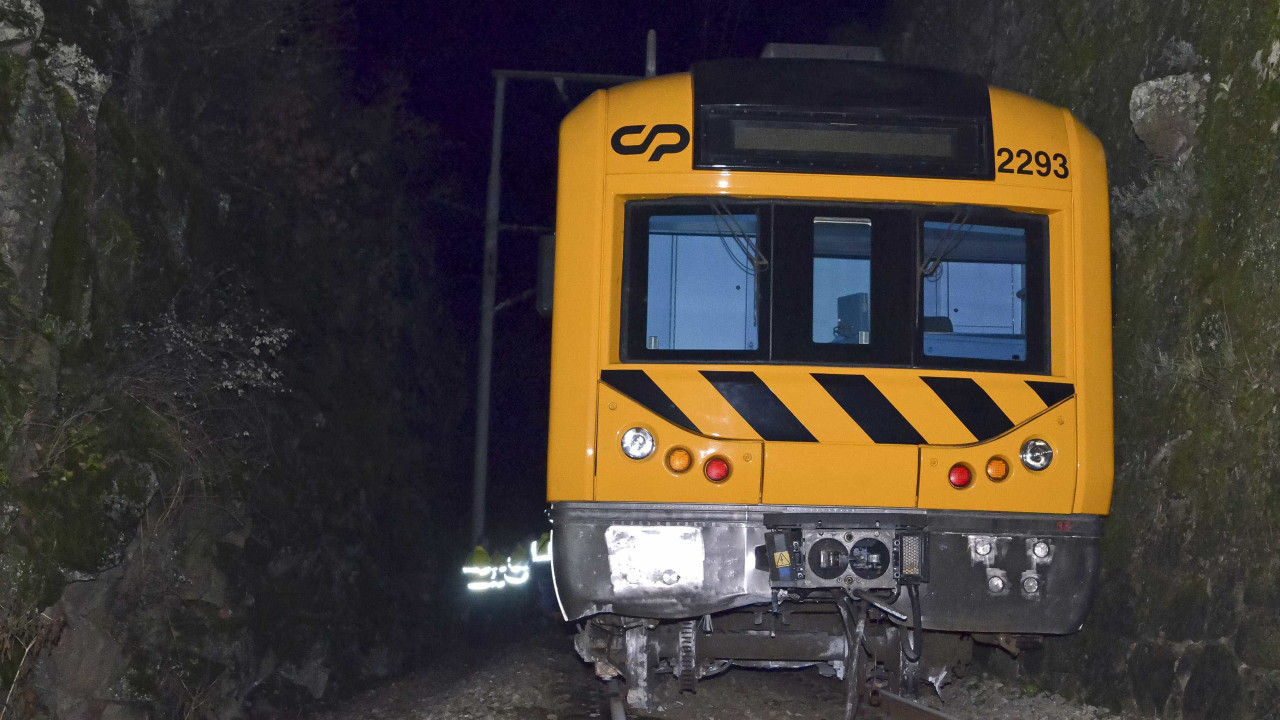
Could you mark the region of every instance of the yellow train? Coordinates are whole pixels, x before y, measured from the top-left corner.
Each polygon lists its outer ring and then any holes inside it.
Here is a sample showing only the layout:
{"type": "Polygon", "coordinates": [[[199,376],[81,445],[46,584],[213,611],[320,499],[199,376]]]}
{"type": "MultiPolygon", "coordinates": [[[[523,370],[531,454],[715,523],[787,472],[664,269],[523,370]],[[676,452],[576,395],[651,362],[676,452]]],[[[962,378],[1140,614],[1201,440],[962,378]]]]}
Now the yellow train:
{"type": "Polygon", "coordinates": [[[631,705],[646,705],[655,673],[671,673],[686,688],[731,666],[802,667],[845,678],[852,696],[942,679],[963,657],[967,638],[1016,650],[1039,637],[1080,629],[1097,581],[1099,535],[1112,498],[1113,458],[1108,192],[1102,146],[1069,112],[960,74],[874,62],[773,58],[723,60],[597,92],[562,122],[557,215],[548,479],[555,586],[566,620],[582,620],[576,648],[603,675],[625,678],[631,705]]]}

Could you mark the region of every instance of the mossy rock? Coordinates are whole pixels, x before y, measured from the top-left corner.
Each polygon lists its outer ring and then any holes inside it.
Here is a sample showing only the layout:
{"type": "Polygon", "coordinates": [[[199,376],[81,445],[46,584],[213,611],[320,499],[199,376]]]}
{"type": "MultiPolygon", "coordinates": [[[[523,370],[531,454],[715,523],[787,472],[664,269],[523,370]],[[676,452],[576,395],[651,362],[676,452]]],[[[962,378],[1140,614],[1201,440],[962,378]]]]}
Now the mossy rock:
{"type": "Polygon", "coordinates": [[[168,442],[158,419],[142,408],[123,400],[109,412],[87,417],[53,440],[66,448],[38,477],[20,487],[10,486],[11,499],[19,504],[29,521],[25,544],[37,555],[62,570],[94,573],[117,561],[135,533],[144,508],[159,481],[152,464],[162,458],[172,460],[175,450],[168,442]]]}
{"type": "Polygon", "coordinates": [[[45,307],[47,312],[64,321],[75,322],[81,319],[88,285],[91,250],[88,232],[88,214],[89,194],[92,183],[92,169],[87,158],[79,148],[80,142],[71,136],[64,122],[65,149],[62,169],[62,197],[52,228],[50,255],[45,291],[45,307]]]}
{"type": "Polygon", "coordinates": [[[0,43],[11,44],[34,41],[40,34],[44,23],[44,15],[41,6],[34,0],[9,0],[0,10],[0,43]]]}
{"type": "Polygon", "coordinates": [[[1272,554],[1257,556],[1250,572],[1245,574],[1243,592],[1243,600],[1246,605],[1266,608],[1280,613],[1280,559],[1272,554]]]}
{"type": "MultiPolygon", "coordinates": [[[[1193,575],[1189,578],[1174,581],[1173,586],[1158,605],[1157,621],[1164,630],[1167,638],[1173,641],[1196,640],[1203,638],[1207,624],[1211,600],[1204,579],[1193,575]]],[[[1152,572],[1168,572],[1164,568],[1152,572]]]]}
{"type": "Polygon", "coordinates": [[[1137,644],[1131,654],[1128,665],[1128,673],[1134,698],[1140,711],[1145,714],[1162,714],[1174,689],[1178,655],[1168,644],[1148,641],[1142,641],[1137,644]]]}
{"type": "Polygon", "coordinates": [[[1253,667],[1272,670],[1280,670],[1280,612],[1260,613],[1255,613],[1249,620],[1240,624],[1235,640],[1235,651],[1243,662],[1253,667]]]}
{"type": "Polygon", "coordinates": [[[13,142],[10,130],[26,87],[27,71],[27,60],[18,56],[0,53],[0,136],[8,146],[13,142]]]}
{"type": "Polygon", "coordinates": [[[1199,655],[1189,662],[1189,674],[1184,690],[1182,708],[1184,720],[1213,720],[1236,717],[1236,710],[1239,703],[1242,683],[1238,669],[1239,659],[1225,646],[1215,643],[1205,647],[1199,655]]]}

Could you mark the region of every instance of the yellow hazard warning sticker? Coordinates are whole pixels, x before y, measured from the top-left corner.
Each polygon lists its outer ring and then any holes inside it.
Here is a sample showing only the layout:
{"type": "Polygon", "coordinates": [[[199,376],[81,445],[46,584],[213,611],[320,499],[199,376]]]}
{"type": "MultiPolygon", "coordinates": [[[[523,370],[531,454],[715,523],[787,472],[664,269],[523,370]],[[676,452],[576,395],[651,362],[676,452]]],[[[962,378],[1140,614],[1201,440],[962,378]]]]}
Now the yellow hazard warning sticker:
{"type": "Polygon", "coordinates": [[[791,563],[790,556],[788,551],[775,552],[773,558],[775,567],[781,568],[784,567],[789,567],[791,563]]]}

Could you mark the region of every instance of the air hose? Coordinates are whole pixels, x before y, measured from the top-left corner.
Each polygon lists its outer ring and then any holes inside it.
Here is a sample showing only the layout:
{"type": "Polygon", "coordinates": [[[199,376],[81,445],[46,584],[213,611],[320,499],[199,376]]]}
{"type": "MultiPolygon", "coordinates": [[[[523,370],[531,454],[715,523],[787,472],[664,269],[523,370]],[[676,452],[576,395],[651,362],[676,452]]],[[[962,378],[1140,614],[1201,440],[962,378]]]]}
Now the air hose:
{"type": "Polygon", "coordinates": [[[917,583],[911,583],[906,585],[911,607],[912,617],[911,639],[908,643],[904,634],[902,642],[902,651],[905,659],[912,663],[920,660],[923,641],[923,634],[921,614],[921,604],[919,594],[919,587],[917,583]]]}

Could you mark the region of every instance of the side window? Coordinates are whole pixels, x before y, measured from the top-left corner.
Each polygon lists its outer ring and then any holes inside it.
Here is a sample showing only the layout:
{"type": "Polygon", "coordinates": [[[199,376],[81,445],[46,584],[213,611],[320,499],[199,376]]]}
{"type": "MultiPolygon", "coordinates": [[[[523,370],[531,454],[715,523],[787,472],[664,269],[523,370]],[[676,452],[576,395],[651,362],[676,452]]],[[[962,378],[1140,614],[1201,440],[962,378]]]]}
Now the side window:
{"type": "Polygon", "coordinates": [[[1027,232],[1025,228],[926,221],[923,227],[923,262],[921,267],[923,351],[926,356],[1003,361],[1026,361],[1028,351],[1027,322],[1029,293],[1037,290],[1028,286],[1028,255],[1027,232]]]}
{"type": "Polygon", "coordinates": [[[869,345],[871,341],[871,220],[862,218],[830,217],[816,217],[813,221],[812,341],[816,343],[869,345]]]}
{"type": "Polygon", "coordinates": [[[758,248],[758,220],[755,214],[714,213],[690,215],[653,215],[648,218],[648,242],[645,332],[645,349],[652,351],[679,350],[754,351],[760,346],[759,296],[757,278],[767,265],[758,248]]]}

